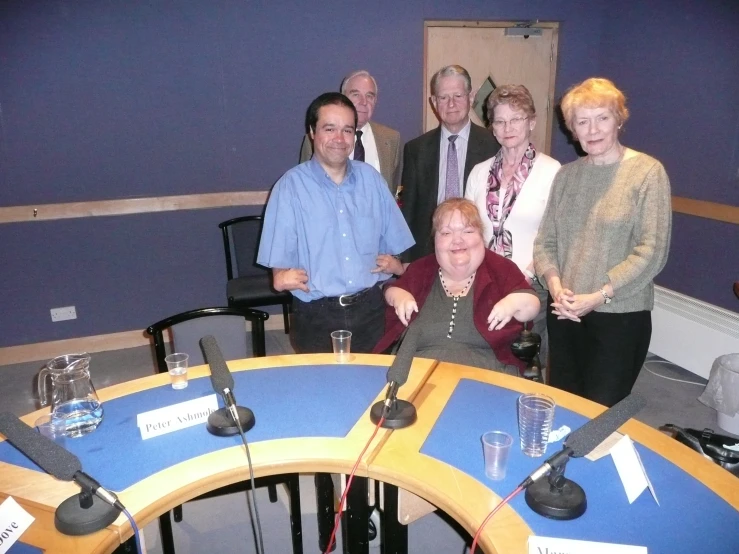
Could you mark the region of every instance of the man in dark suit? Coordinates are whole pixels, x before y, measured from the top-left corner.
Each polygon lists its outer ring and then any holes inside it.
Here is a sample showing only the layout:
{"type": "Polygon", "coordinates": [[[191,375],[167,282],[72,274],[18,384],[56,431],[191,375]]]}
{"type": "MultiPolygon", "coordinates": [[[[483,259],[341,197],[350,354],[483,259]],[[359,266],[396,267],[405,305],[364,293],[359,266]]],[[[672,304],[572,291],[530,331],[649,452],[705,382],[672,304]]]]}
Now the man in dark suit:
{"type": "Polygon", "coordinates": [[[437,206],[447,198],[463,196],[468,175],[475,165],[494,156],[500,147],[492,133],[470,121],[469,114],[474,96],[469,73],[460,65],[451,65],[438,70],[431,79],[431,103],[440,122],[440,126],[406,143],[403,156],[402,187],[402,210],[417,244],[403,255],[404,262],[410,262],[434,251],[432,236],[432,216],[437,206]]]}
{"type": "MultiPolygon", "coordinates": [[[[375,79],[365,70],[359,70],[350,74],[342,81],[341,92],[351,100],[357,111],[358,118],[355,145],[361,142],[361,146],[355,148],[350,155],[350,159],[363,161],[371,165],[380,172],[388,185],[390,192],[395,195],[400,179],[402,164],[400,136],[398,132],[392,129],[371,120],[377,100],[377,85],[375,79]]],[[[313,154],[313,145],[309,136],[305,135],[301,148],[300,159],[301,163],[310,159],[313,154]]]]}

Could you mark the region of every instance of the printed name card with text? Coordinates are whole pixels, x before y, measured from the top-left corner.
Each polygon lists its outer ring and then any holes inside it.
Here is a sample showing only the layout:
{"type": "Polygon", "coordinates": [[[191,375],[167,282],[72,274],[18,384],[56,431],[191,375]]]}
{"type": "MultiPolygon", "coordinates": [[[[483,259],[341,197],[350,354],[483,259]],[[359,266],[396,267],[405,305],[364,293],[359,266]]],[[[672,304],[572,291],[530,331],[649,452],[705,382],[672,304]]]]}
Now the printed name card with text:
{"type": "Polygon", "coordinates": [[[643,546],[638,546],[618,544],[555,538],[540,536],[530,536],[528,540],[528,554],[648,554],[647,548],[643,546]]]}
{"type": "Polygon", "coordinates": [[[137,425],[144,440],[190,427],[207,421],[209,415],[218,409],[218,402],[215,393],[208,396],[191,400],[143,413],[137,415],[137,425]]]}
{"type": "Polygon", "coordinates": [[[0,554],[5,554],[11,547],[31,525],[35,518],[23,509],[12,497],[8,497],[0,506],[0,554]]]}

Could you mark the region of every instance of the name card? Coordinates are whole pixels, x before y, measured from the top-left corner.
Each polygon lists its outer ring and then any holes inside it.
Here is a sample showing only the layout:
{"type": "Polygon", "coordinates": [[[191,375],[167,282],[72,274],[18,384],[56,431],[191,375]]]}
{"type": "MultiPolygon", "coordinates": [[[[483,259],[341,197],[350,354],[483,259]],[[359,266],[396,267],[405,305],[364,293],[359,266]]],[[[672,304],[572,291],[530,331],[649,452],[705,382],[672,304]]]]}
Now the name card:
{"type": "Polygon", "coordinates": [[[648,487],[657,505],[659,505],[655,490],[646,473],[646,471],[632,441],[628,435],[625,435],[611,448],[610,453],[625,490],[629,503],[633,503],[644,490],[648,487]]]}
{"type": "Polygon", "coordinates": [[[137,415],[137,425],[144,440],[193,426],[207,421],[209,415],[218,409],[217,395],[213,394],[208,396],[191,400],[143,413],[137,415]]]}
{"type": "Polygon", "coordinates": [[[8,497],[0,506],[0,554],[5,554],[29,527],[35,518],[23,509],[12,497],[8,497]]]}
{"type": "Polygon", "coordinates": [[[647,547],[607,543],[554,538],[539,536],[530,536],[528,540],[528,554],[648,554],[647,547]]]}

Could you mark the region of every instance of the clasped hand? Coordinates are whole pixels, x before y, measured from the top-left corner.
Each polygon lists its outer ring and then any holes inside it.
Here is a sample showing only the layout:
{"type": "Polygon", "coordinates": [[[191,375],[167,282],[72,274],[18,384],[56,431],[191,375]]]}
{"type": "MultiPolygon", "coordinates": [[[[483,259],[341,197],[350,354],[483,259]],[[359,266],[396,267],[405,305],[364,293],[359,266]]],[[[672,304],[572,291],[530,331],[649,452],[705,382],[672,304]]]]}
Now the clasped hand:
{"type": "Polygon", "coordinates": [[[568,319],[575,322],[581,322],[580,318],[589,313],[599,305],[603,303],[603,295],[599,292],[588,294],[574,294],[571,290],[563,288],[553,295],[552,313],[558,316],[558,319],[568,319]]]}

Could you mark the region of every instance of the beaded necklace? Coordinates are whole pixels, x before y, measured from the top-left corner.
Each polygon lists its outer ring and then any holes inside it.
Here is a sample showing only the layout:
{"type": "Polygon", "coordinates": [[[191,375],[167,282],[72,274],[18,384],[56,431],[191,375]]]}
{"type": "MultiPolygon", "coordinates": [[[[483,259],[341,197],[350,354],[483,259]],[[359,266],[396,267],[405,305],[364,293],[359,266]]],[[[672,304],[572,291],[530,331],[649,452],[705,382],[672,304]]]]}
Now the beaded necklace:
{"type": "Polygon", "coordinates": [[[464,288],[463,288],[458,295],[452,295],[447,287],[442,274],[441,267],[438,272],[441,284],[447,296],[451,296],[453,301],[452,313],[447,336],[450,340],[455,324],[455,319],[458,303],[461,296],[464,296],[469,289],[473,282],[477,272],[473,272],[464,288]]]}

